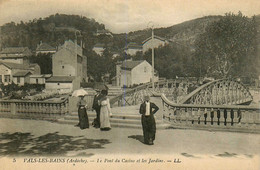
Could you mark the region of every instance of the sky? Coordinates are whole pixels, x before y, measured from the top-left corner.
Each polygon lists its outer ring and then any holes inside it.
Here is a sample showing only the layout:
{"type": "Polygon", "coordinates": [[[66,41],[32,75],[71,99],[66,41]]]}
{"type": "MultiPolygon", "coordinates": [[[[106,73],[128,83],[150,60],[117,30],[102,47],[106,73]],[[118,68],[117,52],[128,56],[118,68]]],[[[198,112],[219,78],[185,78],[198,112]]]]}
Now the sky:
{"type": "Polygon", "coordinates": [[[124,33],[147,28],[152,26],[156,28],[171,26],[185,21],[210,15],[223,15],[228,12],[238,13],[239,10],[245,15],[251,17],[251,16],[260,14],[260,0],[0,0],[0,26],[11,21],[18,23],[21,21],[27,22],[36,18],[44,18],[56,13],[65,14],[72,14],[85,16],[89,18],[93,18],[100,23],[105,24],[106,28],[115,33],[124,33]]]}

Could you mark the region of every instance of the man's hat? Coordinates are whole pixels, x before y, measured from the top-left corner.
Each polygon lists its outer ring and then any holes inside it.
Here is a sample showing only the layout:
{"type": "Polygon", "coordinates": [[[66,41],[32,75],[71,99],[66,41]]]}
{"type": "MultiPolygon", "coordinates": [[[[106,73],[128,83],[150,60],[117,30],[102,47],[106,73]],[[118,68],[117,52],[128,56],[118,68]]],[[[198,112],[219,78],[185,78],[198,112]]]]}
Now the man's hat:
{"type": "Polygon", "coordinates": [[[150,96],[149,95],[145,95],[144,98],[145,101],[149,101],[150,100],[150,96]]]}

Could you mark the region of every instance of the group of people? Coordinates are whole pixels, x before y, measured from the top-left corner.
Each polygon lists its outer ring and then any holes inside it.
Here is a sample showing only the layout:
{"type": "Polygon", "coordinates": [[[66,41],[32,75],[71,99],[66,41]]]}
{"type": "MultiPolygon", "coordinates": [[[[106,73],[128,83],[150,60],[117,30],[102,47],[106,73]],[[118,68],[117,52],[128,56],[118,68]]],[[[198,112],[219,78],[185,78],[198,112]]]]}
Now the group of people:
{"type": "MultiPolygon", "coordinates": [[[[150,97],[145,95],[144,100],[144,101],[140,106],[139,112],[141,115],[142,128],[143,128],[144,143],[148,145],[152,145],[154,144],[156,129],[156,124],[155,120],[154,115],[159,109],[157,105],[151,102],[150,101],[150,97]]],[[[107,131],[111,129],[111,127],[109,117],[113,115],[112,114],[109,100],[107,96],[108,92],[107,90],[103,90],[96,95],[95,95],[92,108],[96,111],[96,117],[93,122],[92,124],[95,128],[99,128],[103,131],[107,131]]],[[[89,127],[89,122],[86,110],[87,106],[85,101],[84,100],[84,96],[80,96],[80,99],[77,105],[78,107],[79,124],[77,125],[82,129],[90,128],[89,127]]]]}
{"type": "MultiPolygon", "coordinates": [[[[96,117],[92,123],[94,127],[99,128],[103,131],[107,131],[111,129],[110,120],[109,122],[109,117],[113,115],[112,114],[109,99],[107,96],[108,92],[107,90],[100,90],[102,91],[97,91],[98,93],[99,94],[95,95],[92,108],[96,111],[96,117]]],[[[80,129],[84,129],[89,128],[89,122],[87,112],[87,104],[85,100],[84,101],[84,96],[79,96],[80,98],[77,104],[78,110],[79,123],[76,125],[80,127],[80,129]]]]}

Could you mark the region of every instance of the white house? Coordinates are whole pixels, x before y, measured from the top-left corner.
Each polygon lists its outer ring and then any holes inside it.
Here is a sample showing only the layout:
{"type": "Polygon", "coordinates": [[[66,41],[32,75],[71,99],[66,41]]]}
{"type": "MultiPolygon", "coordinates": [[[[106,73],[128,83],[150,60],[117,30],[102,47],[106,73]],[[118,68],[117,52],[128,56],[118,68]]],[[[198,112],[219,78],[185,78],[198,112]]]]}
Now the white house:
{"type": "Polygon", "coordinates": [[[30,75],[30,84],[45,84],[46,79],[50,78],[51,76],[51,74],[43,74],[39,75],[30,75]]]}
{"type": "Polygon", "coordinates": [[[95,44],[92,50],[96,53],[101,56],[103,53],[105,49],[105,45],[100,43],[96,43],[98,44],[95,44]]]}
{"type": "Polygon", "coordinates": [[[70,92],[73,90],[73,81],[75,81],[75,77],[73,76],[54,76],[46,80],[45,85],[46,90],[61,90],[61,89],[65,91],[70,92]]]}
{"type": "Polygon", "coordinates": [[[150,49],[152,49],[152,47],[154,48],[158,48],[160,46],[164,46],[169,43],[166,39],[158,36],[154,36],[154,38],[152,42],[152,37],[147,38],[147,39],[142,42],[143,53],[144,53],[150,49]]]}
{"type": "Polygon", "coordinates": [[[109,31],[105,29],[101,29],[103,30],[97,30],[96,35],[97,36],[101,35],[105,35],[113,37],[112,33],[109,31]]]}
{"type": "Polygon", "coordinates": [[[17,84],[22,85],[25,83],[29,83],[28,77],[30,76],[29,72],[32,74],[40,74],[40,68],[38,64],[27,65],[25,64],[18,64],[14,63],[0,62],[0,83],[2,83],[5,85],[10,84],[13,82],[17,84]],[[23,83],[21,79],[25,79],[24,83],[23,83]]]}
{"type": "Polygon", "coordinates": [[[46,87],[45,85],[46,90],[61,89],[61,88],[66,89],[72,89],[70,90],[78,89],[80,86],[80,82],[84,81],[83,80],[87,81],[87,57],[83,55],[83,51],[82,47],[78,45],[74,42],[70,40],[66,41],[65,41],[64,45],[61,46],[55,54],[53,54],[52,61],[52,67],[53,75],[50,79],[46,80],[46,87]],[[71,82],[73,81],[74,83],[71,82]]]}
{"type": "Polygon", "coordinates": [[[126,54],[133,56],[137,54],[136,53],[140,51],[141,53],[142,51],[142,46],[137,44],[138,43],[131,42],[126,46],[126,50],[125,48],[126,52],[126,54]]]}
{"type": "Polygon", "coordinates": [[[33,74],[29,71],[21,71],[19,72],[15,72],[17,73],[13,74],[13,82],[18,85],[22,86],[26,83],[29,84],[30,82],[30,75],[33,74]]]}
{"type": "MultiPolygon", "coordinates": [[[[130,87],[128,86],[138,85],[142,83],[152,82],[152,66],[145,60],[139,60],[137,61],[125,61],[117,65],[116,70],[117,85],[122,87],[125,86],[130,87]]],[[[153,80],[158,81],[158,76],[156,73],[153,80]]]]}
{"type": "Polygon", "coordinates": [[[6,62],[20,64],[29,64],[29,61],[27,57],[31,56],[32,54],[32,53],[28,47],[6,47],[8,48],[4,48],[0,53],[0,62],[6,62]]]}
{"type": "Polygon", "coordinates": [[[56,48],[53,47],[46,43],[40,43],[40,45],[37,45],[36,51],[36,55],[41,54],[46,54],[51,53],[52,54],[56,52],[56,48]]]}

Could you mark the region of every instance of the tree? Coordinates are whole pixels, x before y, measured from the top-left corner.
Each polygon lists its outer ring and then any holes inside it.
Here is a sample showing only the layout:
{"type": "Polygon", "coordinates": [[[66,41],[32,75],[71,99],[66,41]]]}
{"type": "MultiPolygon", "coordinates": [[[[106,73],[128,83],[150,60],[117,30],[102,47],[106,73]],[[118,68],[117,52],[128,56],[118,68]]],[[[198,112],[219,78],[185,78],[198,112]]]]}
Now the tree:
{"type": "Polygon", "coordinates": [[[48,53],[49,54],[39,54],[35,56],[34,55],[29,57],[30,64],[31,63],[36,63],[40,66],[41,70],[41,74],[52,74],[52,54],[48,53]]]}
{"type": "MultiPolygon", "coordinates": [[[[154,49],[155,55],[155,61],[154,59],[155,65],[155,71],[156,69],[159,73],[160,78],[161,77],[170,78],[174,78],[177,76],[192,76],[194,73],[190,67],[191,66],[190,59],[191,53],[189,49],[189,48],[180,45],[175,43],[174,43],[164,46],[154,49]]],[[[152,64],[152,51],[150,48],[150,50],[145,53],[146,54],[138,53],[132,58],[135,60],[145,60],[151,64],[152,64]]]]}
{"type": "Polygon", "coordinates": [[[199,36],[195,43],[196,53],[195,51],[196,63],[199,65],[202,75],[212,76],[220,78],[230,76],[237,76],[245,73],[245,71],[249,71],[251,67],[255,68],[254,60],[256,59],[256,39],[257,33],[255,20],[242,15],[240,11],[237,15],[230,13],[227,14],[218,21],[216,21],[211,24],[206,28],[206,32],[199,36]]]}

